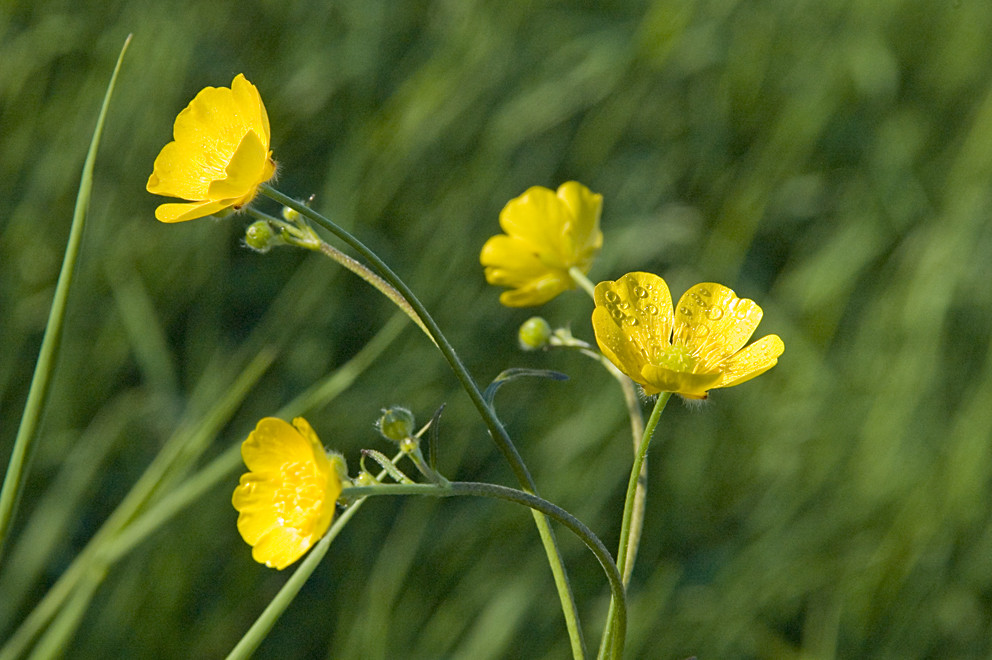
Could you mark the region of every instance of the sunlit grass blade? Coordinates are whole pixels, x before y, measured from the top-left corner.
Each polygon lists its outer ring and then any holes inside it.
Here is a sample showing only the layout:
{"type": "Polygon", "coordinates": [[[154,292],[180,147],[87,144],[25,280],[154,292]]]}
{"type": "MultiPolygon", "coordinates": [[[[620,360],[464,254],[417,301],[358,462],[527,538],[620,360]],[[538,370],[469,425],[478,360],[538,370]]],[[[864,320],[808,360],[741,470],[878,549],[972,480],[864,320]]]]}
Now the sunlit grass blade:
{"type": "Polygon", "coordinates": [[[69,292],[80,250],[92,188],[94,166],[107,112],[124,56],[131,39],[129,34],[122,48],[107,88],[84,164],[69,237],[45,331],[20,424],[0,494],[0,560],[33,452],[37,429],[49,390],[59,349],[69,292]]]}

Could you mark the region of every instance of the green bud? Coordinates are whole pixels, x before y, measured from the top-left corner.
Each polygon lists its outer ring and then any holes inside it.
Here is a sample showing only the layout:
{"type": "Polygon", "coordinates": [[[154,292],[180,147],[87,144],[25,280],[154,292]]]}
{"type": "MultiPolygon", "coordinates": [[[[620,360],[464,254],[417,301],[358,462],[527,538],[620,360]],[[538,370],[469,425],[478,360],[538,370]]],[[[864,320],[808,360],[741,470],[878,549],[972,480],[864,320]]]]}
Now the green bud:
{"type": "Polygon", "coordinates": [[[287,222],[294,223],[298,220],[300,216],[299,212],[287,206],[282,207],[281,215],[287,222]]]}
{"type": "Polygon", "coordinates": [[[353,482],[357,486],[365,486],[376,485],[379,483],[374,476],[370,473],[366,471],[362,471],[356,477],[353,482]]]}
{"type": "Polygon", "coordinates": [[[519,343],[521,348],[526,351],[535,350],[546,346],[552,334],[551,327],[545,319],[536,316],[530,318],[521,325],[518,334],[519,343]]]}
{"type": "Polygon", "coordinates": [[[380,433],[387,439],[397,442],[401,442],[412,436],[414,429],[415,419],[411,411],[401,407],[393,407],[382,411],[382,414],[377,423],[377,427],[380,433]]]}
{"type": "Polygon", "coordinates": [[[262,253],[266,252],[274,245],[280,244],[282,242],[268,222],[264,220],[258,220],[247,227],[245,235],[245,243],[249,248],[262,253]]]}

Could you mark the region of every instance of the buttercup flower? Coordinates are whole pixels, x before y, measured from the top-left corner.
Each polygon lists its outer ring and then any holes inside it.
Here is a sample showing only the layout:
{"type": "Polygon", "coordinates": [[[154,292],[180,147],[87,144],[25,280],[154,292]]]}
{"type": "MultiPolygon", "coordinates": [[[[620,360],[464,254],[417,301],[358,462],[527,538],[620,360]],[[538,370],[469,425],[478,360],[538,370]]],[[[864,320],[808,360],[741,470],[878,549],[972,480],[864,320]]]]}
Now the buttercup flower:
{"type": "Polygon", "coordinates": [[[237,527],[244,540],[253,547],[252,556],[256,561],[281,570],[298,559],[327,532],[334,515],[336,502],[342,491],[342,484],[338,473],[313,430],[305,419],[296,417],[291,425],[280,418],[263,418],[242,445],[242,456],[250,472],[243,475],[233,494],[232,504],[239,512],[237,527]]]}
{"type": "Polygon", "coordinates": [[[649,273],[634,272],[616,281],[600,282],[595,289],[595,307],[592,320],[597,342],[601,350],[620,370],[642,386],[646,393],[671,392],[693,399],[706,399],[708,390],[737,385],[757,376],[774,366],[784,350],[784,343],[777,335],[768,335],[744,348],[761,320],[763,310],[751,300],[738,298],[732,290],[720,284],[708,283],[697,284],[683,295],[674,310],[668,286],[662,278],[649,273]]]}
{"type": "Polygon", "coordinates": [[[562,184],[555,192],[543,187],[533,187],[507,204],[501,212],[499,222],[505,234],[493,236],[484,244],[479,258],[489,284],[511,288],[500,296],[501,304],[513,307],[533,306],[545,303],[564,291],[573,288],[575,284],[568,271],[574,266],[586,275],[601,246],[603,238],[599,225],[603,197],[575,181],[562,184]]]}
{"type": "Polygon", "coordinates": [[[252,201],[259,185],[269,180],[276,171],[270,148],[270,127],[266,111],[256,87],[239,74],[228,88],[207,87],[199,92],[187,107],[177,116],[174,126],[174,141],[166,145],[157,157],[146,187],[151,193],[188,200],[188,203],[170,203],[159,205],[154,214],[159,221],[173,223],[203,217],[229,209],[237,210],[252,201]]]}

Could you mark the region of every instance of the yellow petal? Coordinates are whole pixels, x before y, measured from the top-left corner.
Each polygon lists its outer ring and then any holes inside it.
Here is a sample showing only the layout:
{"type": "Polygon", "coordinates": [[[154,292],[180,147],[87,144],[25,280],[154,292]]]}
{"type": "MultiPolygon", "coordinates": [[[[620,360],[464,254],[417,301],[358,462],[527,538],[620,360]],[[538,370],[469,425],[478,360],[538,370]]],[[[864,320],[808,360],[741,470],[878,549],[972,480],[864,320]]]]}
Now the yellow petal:
{"type": "Polygon", "coordinates": [[[595,253],[601,248],[603,237],[599,227],[603,199],[601,194],[592,193],[586,186],[574,181],[569,181],[558,187],[556,195],[568,211],[571,218],[564,231],[564,253],[573,255],[584,264],[575,264],[586,272],[595,253]]]}
{"type": "Polygon", "coordinates": [[[237,524],[238,529],[245,541],[252,545],[268,530],[280,525],[276,503],[280,495],[281,480],[273,479],[279,475],[272,473],[252,473],[243,474],[232,496],[232,504],[239,513],[237,524]]]}
{"type": "Polygon", "coordinates": [[[540,305],[549,301],[564,291],[572,287],[571,278],[567,280],[552,274],[534,279],[529,282],[514,289],[501,293],[500,302],[504,305],[510,307],[524,307],[540,305]]]}
{"type": "Polygon", "coordinates": [[[676,308],[673,344],[685,346],[705,364],[715,365],[739,350],[753,334],[762,316],[762,309],[751,300],[738,298],[731,289],[717,283],[701,283],[690,288],[680,299],[676,308]]]}
{"type": "Polygon", "coordinates": [[[253,547],[252,555],[254,560],[267,566],[281,570],[299,559],[310,547],[314,541],[313,535],[301,536],[297,531],[290,528],[274,528],[262,536],[253,547]]]}
{"type": "Polygon", "coordinates": [[[238,199],[235,205],[241,205],[250,201],[258,185],[263,182],[261,178],[267,162],[267,151],[259,138],[253,131],[249,131],[243,138],[232,156],[230,161],[225,169],[224,178],[215,180],[209,185],[207,197],[211,199],[238,199]]]}
{"type": "Polygon", "coordinates": [[[661,391],[672,392],[693,398],[706,398],[707,390],[713,388],[720,377],[721,373],[694,373],[669,369],[665,367],[648,364],[642,368],[642,378],[650,384],[654,391],[649,394],[661,391]]]}
{"type": "Polygon", "coordinates": [[[336,501],[341,492],[341,485],[336,472],[331,469],[331,464],[323,445],[318,436],[306,419],[302,417],[293,418],[292,425],[298,432],[310,445],[311,453],[317,470],[325,476],[332,483],[328,488],[333,495],[330,499],[331,503],[336,501]],[[333,492],[335,487],[336,483],[337,492],[333,492]]]}
{"type": "Polygon", "coordinates": [[[671,298],[668,286],[662,278],[649,273],[637,272],[628,274],[616,281],[607,281],[597,284],[594,293],[596,308],[593,314],[593,325],[597,341],[602,351],[623,372],[642,385],[653,387],[653,383],[646,382],[642,374],[644,365],[663,356],[670,346],[673,317],[671,298]]]}
{"type": "Polygon", "coordinates": [[[181,203],[168,203],[159,205],[156,209],[155,214],[157,220],[168,223],[181,222],[211,215],[231,206],[230,200],[208,201],[181,203]]]}
{"type": "Polygon", "coordinates": [[[723,371],[718,387],[730,387],[747,381],[765,372],[777,364],[777,359],[784,351],[784,342],[776,335],[767,335],[748,346],[728,359],[724,364],[723,371]]]}
{"type": "Polygon", "coordinates": [[[522,286],[533,280],[547,275],[550,270],[529,243],[517,238],[501,234],[492,237],[486,241],[480,253],[480,262],[485,268],[487,282],[494,285],[513,287],[522,286]]]}
{"type": "Polygon", "coordinates": [[[265,150],[269,150],[270,142],[270,128],[267,113],[257,88],[245,78],[244,74],[238,74],[232,82],[232,92],[235,104],[240,111],[239,115],[243,120],[246,131],[252,131],[259,137],[265,150]]]}
{"type": "Polygon", "coordinates": [[[536,186],[527,190],[520,196],[507,203],[500,215],[500,224],[506,234],[527,242],[531,246],[531,250],[547,264],[566,268],[567,256],[563,250],[562,240],[566,227],[572,220],[569,210],[557,197],[553,191],[543,187],[536,186]]]}
{"type": "Polygon", "coordinates": [[[313,449],[309,439],[300,434],[298,430],[284,420],[268,416],[259,421],[255,429],[242,444],[242,457],[249,470],[256,472],[271,470],[279,470],[286,462],[311,462],[315,459],[313,449]]]}
{"type": "Polygon", "coordinates": [[[171,141],[161,150],[154,163],[152,172],[145,189],[154,194],[193,200],[205,198],[214,174],[194,165],[198,155],[190,145],[171,141]]]}

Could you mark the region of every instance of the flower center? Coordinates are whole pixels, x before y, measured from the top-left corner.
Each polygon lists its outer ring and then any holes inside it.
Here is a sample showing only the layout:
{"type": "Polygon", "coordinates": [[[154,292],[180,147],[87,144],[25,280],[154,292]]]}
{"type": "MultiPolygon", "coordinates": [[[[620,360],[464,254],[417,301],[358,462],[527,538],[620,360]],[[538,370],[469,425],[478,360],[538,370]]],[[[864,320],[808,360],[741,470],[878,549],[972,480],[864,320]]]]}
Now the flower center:
{"type": "Polygon", "coordinates": [[[656,366],[662,367],[676,372],[687,373],[693,373],[698,365],[696,357],[689,352],[685,347],[678,345],[672,345],[663,347],[656,347],[651,357],[650,362],[656,366]]]}

